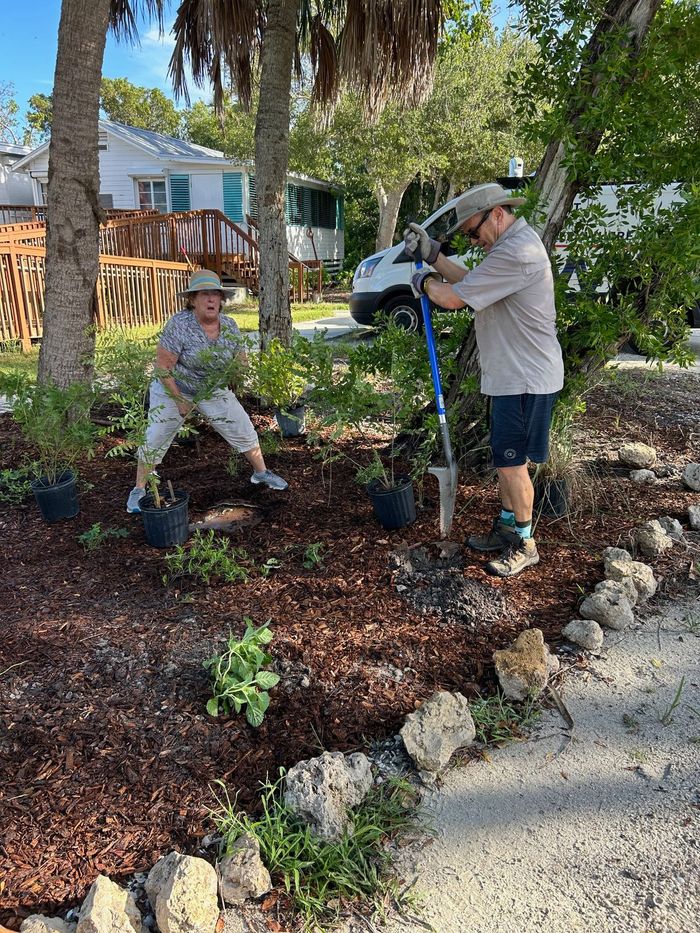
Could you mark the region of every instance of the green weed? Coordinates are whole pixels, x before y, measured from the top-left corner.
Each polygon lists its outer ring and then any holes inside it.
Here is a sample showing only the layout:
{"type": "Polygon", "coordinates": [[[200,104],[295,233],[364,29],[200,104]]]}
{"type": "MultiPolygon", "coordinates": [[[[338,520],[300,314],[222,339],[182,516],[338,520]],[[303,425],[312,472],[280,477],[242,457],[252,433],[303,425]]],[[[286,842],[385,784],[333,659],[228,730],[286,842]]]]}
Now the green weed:
{"type": "Polygon", "coordinates": [[[86,551],[92,551],[97,549],[106,543],[109,539],[116,538],[123,538],[128,537],[129,533],[127,529],[123,528],[102,528],[100,523],[94,523],[89,530],[78,536],[78,541],[86,551]]]}
{"type": "Polygon", "coordinates": [[[666,727],[670,725],[673,721],[673,713],[680,704],[681,698],[685,683],[685,679],[684,675],[681,679],[673,699],[667,708],[659,714],[659,721],[666,727]]]}
{"type": "Polygon", "coordinates": [[[502,746],[523,737],[524,733],[539,719],[541,712],[535,701],[531,699],[519,704],[508,701],[501,692],[470,702],[470,710],[476,729],[476,738],[484,744],[502,746]]]}
{"type": "Polygon", "coordinates": [[[31,466],[0,470],[0,503],[11,505],[21,505],[31,493],[31,479],[37,475],[36,468],[31,466]]]}
{"type": "Polygon", "coordinates": [[[279,675],[261,669],[272,661],[272,657],[262,650],[262,646],[269,643],[273,637],[266,623],[258,628],[253,627],[250,619],[246,619],[247,624],[243,639],[237,640],[233,635],[229,636],[226,650],[204,662],[204,667],[210,671],[213,696],[207,703],[206,710],[212,716],[229,715],[232,710],[239,714],[245,706],[247,722],[257,728],[262,722],[270,701],[268,691],[279,682],[279,675]]]}
{"type": "Polygon", "coordinates": [[[306,547],[303,554],[303,567],[306,569],[317,569],[321,567],[326,556],[323,552],[324,550],[324,544],[321,542],[315,542],[306,547]]]}
{"type": "Polygon", "coordinates": [[[188,546],[179,545],[164,557],[167,572],[162,579],[166,584],[179,577],[188,576],[209,584],[214,578],[227,582],[246,582],[249,578],[249,572],[242,563],[248,560],[248,554],[244,549],[232,547],[228,538],[218,537],[212,529],[206,532],[196,531],[188,546]]]}
{"type": "Polygon", "coordinates": [[[235,811],[223,784],[225,800],[216,799],[220,808],[211,815],[224,839],[224,847],[228,852],[239,835],[250,833],[259,840],[262,858],[276,882],[282,884],[306,922],[306,929],[321,929],[319,923],[327,924],[338,918],[344,905],[352,901],[369,901],[376,906],[385,892],[393,890],[392,882],[385,874],[391,862],[391,852],[386,844],[415,827],[416,792],[404,781],[393,781],[372,789],[363,802],[352,811],[353,831],[336,843],[322,841],[283,804],[281,778],[276,784],[265,784],[262,799],[262,815],[256,818],[235,811]]]}

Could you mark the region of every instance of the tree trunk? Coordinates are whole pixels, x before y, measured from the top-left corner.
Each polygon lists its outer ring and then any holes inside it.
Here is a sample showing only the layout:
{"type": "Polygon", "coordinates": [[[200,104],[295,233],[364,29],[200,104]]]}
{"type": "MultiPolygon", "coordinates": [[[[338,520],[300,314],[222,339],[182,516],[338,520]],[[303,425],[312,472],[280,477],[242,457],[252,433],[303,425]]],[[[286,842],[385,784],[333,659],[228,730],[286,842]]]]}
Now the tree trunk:
{"type": "Polygon", "coordinates": [[[443,179],[441,175],[438,175],[435,180],[434,196],[432,209],[431,213],[433,213],[437,210],[441,203],[441,198],[443,187],[443,179]]]}
{"type": "Polygon", "coordinates": [[[74,381],[86,381],[91,377],[94,351],[94,325],[96,306],[96,284],[99,268],[99,225],[103,215],[99,202],[98,123],[101,74],[111,0],[62,0],[53,95],[53,120],[49,154],[45,308],[38,377],[41,382],[52,381],[63,388],[74,381]]]}
{"type": "Polygon", "coordinates": [[[260,305],[259,316],[261,343],[263,347],[275,336],[289,346],[292,335],[289,289],[289,259],[285,215],[285,195],[289,148],[290,98],[296,23],[297,3],[270,0],[267,7],[267,24],[262,47],[260,99],[255,132],[260,260],[260,305]]]}
{"type": "Polygon", "coordinates": [[[400,183],[387,191],[380,181],[375,188],[375,193],[379,206],[379,225],[375,244],[376,252],[392,246],[399,211],[403,196],[411,180],[409,179],[404,183],[400,183]]]}
{"type": "MultiPolygon", "coordinates": [[[[609,0],[599,22],[583,52],[579,83],[572,90],[572,103],[569,110],[569,125],[573,127],[577,138],[576,148],[592,155],[597,151],[606,129],[595,121],[586,119],[597,94],[600,80],[610,80],[605,70],[595,68],[604,53],[607,34],[614,30],[626,29],[629,59],[633,61],[637,57],[652,22],[663,0],[609,0]]],[[[552,140],[548,146],[536,178],[536,186],[540,193],[544,215],[539,233],[547,250],[551,252],[583,181],[573,174],[566,164],[568,153],[567,145],[559,140],[552,140]]],[[[618,93],[622,95],[633,79],[634,72],[629,72],[625,78],[617,79],[618,93]]]]}

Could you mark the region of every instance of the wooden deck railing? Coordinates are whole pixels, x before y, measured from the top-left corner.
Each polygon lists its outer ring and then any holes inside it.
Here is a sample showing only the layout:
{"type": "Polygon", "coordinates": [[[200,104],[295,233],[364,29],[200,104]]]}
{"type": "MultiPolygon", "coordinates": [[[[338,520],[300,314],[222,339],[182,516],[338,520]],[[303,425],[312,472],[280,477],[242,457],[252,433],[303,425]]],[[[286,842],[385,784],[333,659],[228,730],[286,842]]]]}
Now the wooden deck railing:
{"type": "MultiPolygon", "coordinates": [[[[159,324],[177,306],[173,294],[185,286],[191,266],[212,269],[223,278],[236,282],[256,292],[259,284],[259,251],[256,228],[247,231],[230,220],[219,210],[202,210],[168,215],[156,214],[115,218],[100,227],[100,273],[98,281],[98,327],[159,324]]],[[[25,351],[41,334],[44,294],[45,223],[28,221],[0,226],[0,342],[20,340],[25,351]]],[[[320,285],[324,266],[320,260],[302,261],[290,255],[290,298],[298,302],[309,300],[320,285]]]]}
{"type": "MultiPolygon", "coordinates": [[[[159,324],[183,304],[175,295],[187,286],[190,272],[187,264],[101,255],[97,285],[98,304],[96,325],[99,329],[159,324]]],[[[45,283],[45,248],[0,242],[0,343],[20,342],[23,350],[28,352],[33,341],[41,337],[45,283]]]]}
{"type": "MultiPolygon", "coordinates": [[[[45,222],[47,213],[46,205],[12,205],[0,204],[0,225],[37,221],[45,222]]],[[[109,208],[105,210],[106,218],[150,216],[159,213],[155,210],[144,210],[109,208]]]]}

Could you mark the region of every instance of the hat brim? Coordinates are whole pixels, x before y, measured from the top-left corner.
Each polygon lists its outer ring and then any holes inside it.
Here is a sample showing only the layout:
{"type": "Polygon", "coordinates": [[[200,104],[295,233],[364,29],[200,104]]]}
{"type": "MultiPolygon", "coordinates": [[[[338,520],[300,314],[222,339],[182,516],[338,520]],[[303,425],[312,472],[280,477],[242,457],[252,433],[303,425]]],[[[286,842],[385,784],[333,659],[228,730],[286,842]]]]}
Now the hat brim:
{"type": "Polygon", "coordinates": [[[223,298],[232,298],[235,289],[222,287],[217,289],[214,289],[210,287],[204,287],[200,289],[187,290],[176,292],[176,297],[186,297],[197,294],[202,291],[213,291],[215,290],[221,292],[223,298]]]}
{"type": "Polygon", "coordinates": [[[468,216],[460,220],[447,230],[445,235],[448,237],[455,233],[470,217],[487,210],[491,210],[498,206],[507,206],[516,207],[521,206],[526,203],[526,199],[522,197],[512,197],[491,205],[487,207],[483,207],[476,210],[468,216]]]}

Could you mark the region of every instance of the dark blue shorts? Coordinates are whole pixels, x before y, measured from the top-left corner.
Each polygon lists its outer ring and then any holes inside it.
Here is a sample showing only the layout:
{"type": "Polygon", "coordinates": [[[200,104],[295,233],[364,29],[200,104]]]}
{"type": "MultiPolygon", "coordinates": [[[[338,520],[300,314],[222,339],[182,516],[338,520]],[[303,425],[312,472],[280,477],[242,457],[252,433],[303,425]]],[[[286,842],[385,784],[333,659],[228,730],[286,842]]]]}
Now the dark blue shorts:
{"type": "Polygon", "coordinates": [[[491,446],[494,466],[498,468],[524,465],[528,459],[536,463],[542,463],[547,460],[549,449],[549,432],[553,407],[559,392],[548,394],[527,394],[491,397],[491,446]]]}

